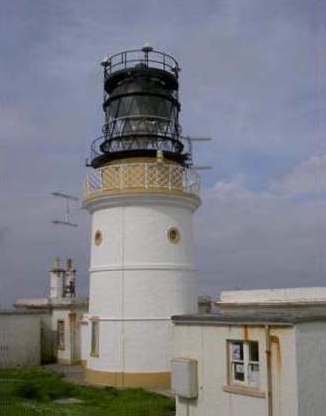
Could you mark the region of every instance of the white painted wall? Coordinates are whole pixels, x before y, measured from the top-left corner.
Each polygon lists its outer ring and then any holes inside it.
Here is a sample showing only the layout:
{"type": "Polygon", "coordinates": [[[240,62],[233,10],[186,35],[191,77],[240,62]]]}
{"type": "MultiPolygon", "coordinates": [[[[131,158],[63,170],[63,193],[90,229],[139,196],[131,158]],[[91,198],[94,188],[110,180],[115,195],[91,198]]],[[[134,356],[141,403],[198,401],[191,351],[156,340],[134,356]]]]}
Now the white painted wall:
{"type": "MultiPolygon", "coordinates": [[[[214,416],[218,415],[229,416],[250,416],[254,415],[268,416],[267,397],[267,381],[266,338],[265,327],[217,326],[191,325],[176,325],[173,329],[173,357],[184,357],[198,360],[198,372],[199,394],[197,400],[186,400],[177,398],[177,416],[214,416]],[[260,390],[266,393],[266,398],[259,398],[225,392],[223,388],[227,383],[227,365],[226,342],[231,339],[259,341],[260,371],[261,382],[260,390]]],[[[298,399],[297,395],[296,372],[297,368],[295,350],[296,346],[294,328],[271,328],[272,350],[273,405],[273,416],[299,416],[297,409],[298,399]]],[[[305,416],[310,415],[309,411],[305,416]]]]}
{"type": "Polygon", "coordinates": [[[99,209],[92,208],[92,233],[90,279],[90,295],[89,316],[99,318],[100,348],[99,357],[88,357],[88,368],[110,372],[163,372],[170,371],[171,346],[171,328],[170,315],[196,312],[196,275],[193,262],[192,216],[194,208],[194,202],[178,196],[154,196],[145,194],[135,200],[133,196],[106,200],[99,209]],[[177,245],[168,240],[167,233],[170,227],[177,227],[182,237],[177,245]],[[103,233],[103,243],[97,247],[94,242],[94,235],[98,229],[103,233]]]}
{"type": "Polygon", "coordinates": [[[271,359],[272,381],[273,409],[273,416],[298,416],[298,389],[297,366],[296,344],[295,333],[295,328],[272,328],[270,333],[271,337],[271,359]]]}
{"type": "Polygon", "coordinates": [[[41,332],[41,316],[37,314],[4,313],[0,313],[0,368],[4,368],[27,367],[40,365],[41,355],[41,340],[40,336],[41,332]]]}
{"type": "Polygon", "coordinates": [[[298,416],[324,416],[326,412],[326,326],[326,322],[318,321],[320,322],[310,322],[297,325],[296,330],[297,369],[298,379],[298,387],[299,409],[298,416]]]}

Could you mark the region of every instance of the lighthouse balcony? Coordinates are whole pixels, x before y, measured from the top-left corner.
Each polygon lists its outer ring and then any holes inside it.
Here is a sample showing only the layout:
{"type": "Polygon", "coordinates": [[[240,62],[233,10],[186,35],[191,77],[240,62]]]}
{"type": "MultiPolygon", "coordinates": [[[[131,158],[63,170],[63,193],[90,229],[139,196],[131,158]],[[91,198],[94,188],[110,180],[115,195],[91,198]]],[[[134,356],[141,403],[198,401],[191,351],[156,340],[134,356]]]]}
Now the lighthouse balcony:
{"type": "Polygon", "coordinates": [[[184,167],[178,164],[164,161],[146,162],[133,162],[129,161],[128,163],[114,163],[92,171],[87,177],[85,182],[84,195],[85,200],[92,199],[105,194],[128,193],[151,192],[158,193],[187,194],[199,197],[200,185],[200,177],[197,171],[188,167],[184,167]]]}

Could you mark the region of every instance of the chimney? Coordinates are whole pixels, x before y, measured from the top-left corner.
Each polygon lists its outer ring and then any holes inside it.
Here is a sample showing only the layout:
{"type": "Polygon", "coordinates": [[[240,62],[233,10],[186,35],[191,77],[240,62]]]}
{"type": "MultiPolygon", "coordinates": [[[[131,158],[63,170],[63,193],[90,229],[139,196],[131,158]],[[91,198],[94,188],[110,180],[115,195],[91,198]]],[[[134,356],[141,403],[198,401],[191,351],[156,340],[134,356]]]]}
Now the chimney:
{"type": "Polygon", "coordinates": [[[51,270],[50,271],[50,298],[62,298],[64,295],[64,289],[65,271],[62,267],[61,269],[60,261],[60,257],[56,257],[54,260],[53,266],[51,270]]]}
{"type": "Polygon", "coordinates": [[[71,258],[68,258],[66,264],[65,276],[64,289],[64,297],[76,297],[76,270],[74,267],[73,262],[71,258]]]}

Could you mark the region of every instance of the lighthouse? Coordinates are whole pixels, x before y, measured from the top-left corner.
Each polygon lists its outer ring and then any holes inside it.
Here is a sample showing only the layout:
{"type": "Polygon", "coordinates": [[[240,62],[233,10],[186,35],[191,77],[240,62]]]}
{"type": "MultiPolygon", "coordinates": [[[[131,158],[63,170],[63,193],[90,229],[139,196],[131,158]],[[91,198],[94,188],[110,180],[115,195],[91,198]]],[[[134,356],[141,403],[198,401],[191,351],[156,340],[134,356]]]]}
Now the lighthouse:
{"type": "Polygon", "coordinates": [[[91,151],[90,171],[86,179],[83,205],[91,214],[91,242],[89,312],[82,321],[86,326],[83,348],[87,351],[86,378],[90,383],[123,387],[169,387],[172,333],[171,315],[188,314],[196,312],[197,286],[193,252],[193,213],[200,206],[199,189],[199,176],[192,166],[191,147],[189,141],[182,137],[179,122],[180,104],[178,95],[179,89],[179,65],[172,56],[147,46],[139,50],[128,50],[108,57],[101,63],[104,71],[104,97],[103,106],[105,121],[102,131],[103,135],[92,142],[91,151]]]}

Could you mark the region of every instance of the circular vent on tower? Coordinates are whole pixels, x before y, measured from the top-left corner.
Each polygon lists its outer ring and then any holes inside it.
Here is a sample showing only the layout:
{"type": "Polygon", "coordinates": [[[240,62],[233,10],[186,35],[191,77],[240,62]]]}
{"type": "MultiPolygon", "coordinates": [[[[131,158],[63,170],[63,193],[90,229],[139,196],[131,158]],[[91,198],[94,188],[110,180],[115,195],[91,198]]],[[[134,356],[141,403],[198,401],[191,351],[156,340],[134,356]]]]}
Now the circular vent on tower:
{"type": "Polygon", "coordinates": [[[98,229],[95,233],[94,239],[95,245],[99,246],[103,241],[103,235],[101,231],[99,230],[98,229]]]}
{"type": "Polygon", "coordinates": [[[179,230],[175,227],[171,227],[168,231],[168,238],[170,242],[175,244],[179,242],[180,240],[180,234],[179,230]]]}

